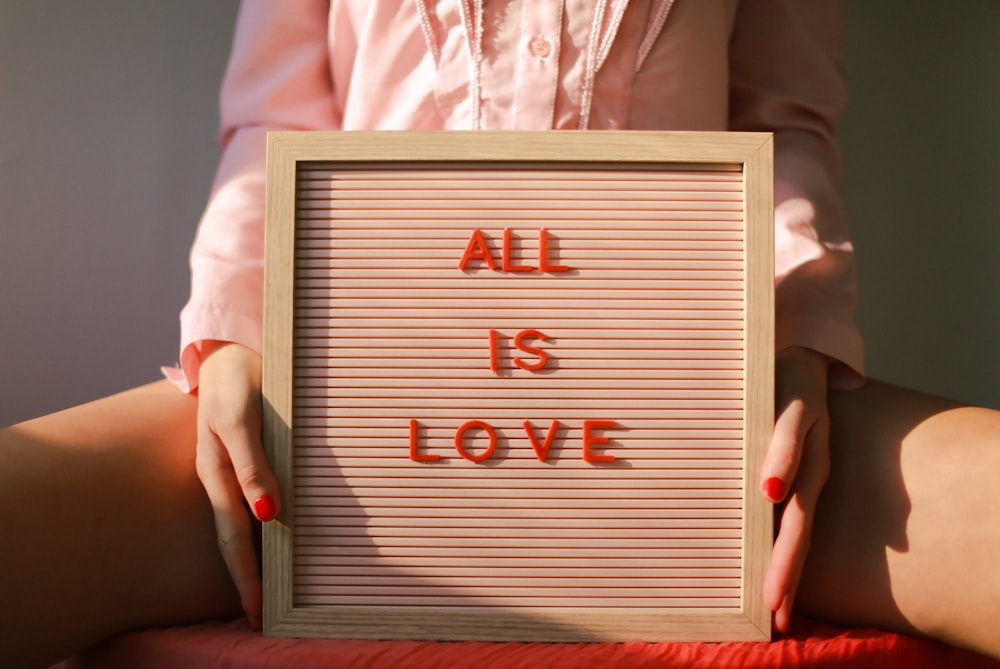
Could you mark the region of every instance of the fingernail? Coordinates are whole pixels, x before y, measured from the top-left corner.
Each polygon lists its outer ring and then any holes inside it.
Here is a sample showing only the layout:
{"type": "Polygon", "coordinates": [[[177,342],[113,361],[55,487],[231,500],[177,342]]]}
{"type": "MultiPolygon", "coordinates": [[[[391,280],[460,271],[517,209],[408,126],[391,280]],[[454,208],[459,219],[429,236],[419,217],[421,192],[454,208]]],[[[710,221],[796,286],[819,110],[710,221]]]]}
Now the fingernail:
{"type": "Polygon", "coordinates": [[[276,504],[272,496],[268,495],[263,495],[253,503],[254,513],[261,522],[267,522],[276,518],[277,509],[276,504]]]}
{"type": "Polygon", "coordinates": [[[764,491],[766,496],[773,501],[779,501],[784,497],[786,489],[784,481],[777,477],[771,477],[766,480],[764,484],[764,491]]]}

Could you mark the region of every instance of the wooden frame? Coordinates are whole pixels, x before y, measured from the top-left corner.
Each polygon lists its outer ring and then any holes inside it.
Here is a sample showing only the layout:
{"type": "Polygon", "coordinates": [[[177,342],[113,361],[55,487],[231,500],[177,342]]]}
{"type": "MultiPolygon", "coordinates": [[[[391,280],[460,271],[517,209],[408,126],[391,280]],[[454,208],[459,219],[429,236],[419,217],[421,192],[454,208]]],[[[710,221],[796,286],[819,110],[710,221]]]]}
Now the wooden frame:
{"type": "Polygon", "coordinates": [[[773,416],[773,224],[771,136],[758,133],[561,132],[387,132],[271,133],[268,144],[264,382],[265,446],[282,488],[282,513],[264,528],[264,633],[281,636],[548,641],[627,640],[769,640],[771,619],[760,592],[773,538],[771,508],[753,484],[771,432],[773,416]]]}

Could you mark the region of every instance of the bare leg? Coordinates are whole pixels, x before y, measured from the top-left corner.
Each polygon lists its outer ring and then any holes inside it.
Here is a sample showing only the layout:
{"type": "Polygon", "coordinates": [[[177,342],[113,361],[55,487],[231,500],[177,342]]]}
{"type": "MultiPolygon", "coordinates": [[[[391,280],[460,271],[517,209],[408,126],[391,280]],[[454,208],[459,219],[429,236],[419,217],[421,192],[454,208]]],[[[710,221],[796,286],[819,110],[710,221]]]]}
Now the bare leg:
{"type": "Polygon", "coordinates": [[[216,546],[211,510],[194,469],[196,401],[163,381],[0,431],[0,534],[3,538],[0,563],[0,664],[5,667],[42,666],[118,632],[133,628],[196,621],[240,614],[240,605],[216,546]]]}
{"type": "MultiPolygon", "coordinates": [[[[0,665],[41,666],[114,633],[128,629],[240,615],[239,601],[216,547],[211,511],[194,469],[195,401],[163,382],[0,431],[0,536],[5,537],[0,562],[0,665]]],[[[1000,639],[995,616],[1000,607],[1000,573],[995,564],[1000,542],[1000,414],[873,382],[863,390],[832,395],[832,475],[820,504],[812,549],[799,593],[799,611],[837,622],[921,633],[1000,657],[1000,639]]]]}
{"type": "Polygon", "coordinates": [[[1000,561],[1000,412],[957,405],[949,401],[873,381],[863,390],[834,394],[831,398],[831,434],[832,474],[820,502],[810,555],[799,594],[799,611],[840,623],[919,633],[1000,658],[1000,561]]]}

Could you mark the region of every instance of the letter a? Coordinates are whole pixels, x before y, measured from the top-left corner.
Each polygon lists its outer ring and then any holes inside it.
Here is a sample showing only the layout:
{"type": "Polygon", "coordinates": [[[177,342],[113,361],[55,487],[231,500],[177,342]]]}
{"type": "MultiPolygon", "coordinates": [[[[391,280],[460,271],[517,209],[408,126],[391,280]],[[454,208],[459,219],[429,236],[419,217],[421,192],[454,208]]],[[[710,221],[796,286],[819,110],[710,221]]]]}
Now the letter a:
{"type": "Polygon", "coordinates": [[[471,234],[463,254],[458,264],[458,269],[464,271],[468,271],[468,265],[471,260],[482,260],[490,270],[496,270],[495,264],[484,236],[480,229],[476,228],[471,234]]]}

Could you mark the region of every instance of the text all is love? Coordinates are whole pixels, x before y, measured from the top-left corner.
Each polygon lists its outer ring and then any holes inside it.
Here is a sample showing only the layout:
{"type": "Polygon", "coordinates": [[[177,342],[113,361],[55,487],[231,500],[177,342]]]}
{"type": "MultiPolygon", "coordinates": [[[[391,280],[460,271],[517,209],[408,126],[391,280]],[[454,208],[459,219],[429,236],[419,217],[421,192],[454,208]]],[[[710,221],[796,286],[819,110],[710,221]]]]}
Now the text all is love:
{"type": "MultiPolygon", "coordinates": [[[[473,279],[481,271],[517,274],[553,275],[571,272],[573,268],[559,263],[547,230],[541,227],[537,234],[537,255],[531,259],[515,256],[513,231],[508,228],[503,230],[499,252],[492,249],[482,229],[472,229],[456,268],[473,279]]],[[[537,345],[550,340],[546,334],[534,328],[524,328],[508,339],[493,328],[484,333],[486,368],[494,375],[500,374],[501,366],[508,363],[530,373],[539,373],[547,368],[552,358],[551,350],[537,345]]],[[[453,441],[444,447],[469,462],[484,463],[495,457],[499,429],[484,420],[467,420],[455,426],[453,441]]],[[[580,459],[592,464],[614,463],[616,456],[609,451],[615,444],[609,432],[622,428],[617,421],[603,418],[581,420],[579,448],[580,459]]],[[[524,443],[541,463],[549,460],[552,447],[566,426],[558,420],[553,420],[545,430],[538,429],[528,420],[523,420],[521,434],[504,436],[513,443],[524,443]]],[[[439,463],[445,461],[440,452],[424,438],[419,420],[411,419],[409,423],[409,459],[422,463],[439,463]]]]}

